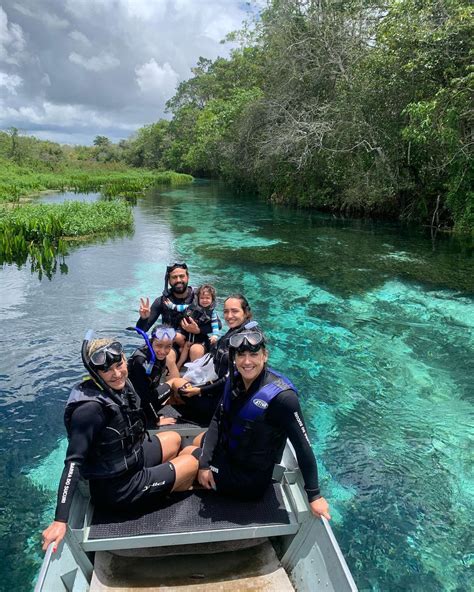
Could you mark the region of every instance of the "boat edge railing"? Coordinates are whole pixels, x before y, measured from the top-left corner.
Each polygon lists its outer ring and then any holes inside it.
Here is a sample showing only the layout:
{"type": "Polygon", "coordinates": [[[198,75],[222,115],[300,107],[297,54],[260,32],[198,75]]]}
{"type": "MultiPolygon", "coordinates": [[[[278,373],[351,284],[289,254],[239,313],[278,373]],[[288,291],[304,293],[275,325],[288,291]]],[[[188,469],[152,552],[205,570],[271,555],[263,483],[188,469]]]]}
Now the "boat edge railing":
{"type": "Polygon", "coordinates": [[[37,581],[34,588],[34,592],[41,592],[43,588],[44,583],[46,579],[47,573],[50,566],[51,560],[52,555],[54,547],[54,542],[51,542],[48,547],[45,554],[38,577],[37,581]]]}

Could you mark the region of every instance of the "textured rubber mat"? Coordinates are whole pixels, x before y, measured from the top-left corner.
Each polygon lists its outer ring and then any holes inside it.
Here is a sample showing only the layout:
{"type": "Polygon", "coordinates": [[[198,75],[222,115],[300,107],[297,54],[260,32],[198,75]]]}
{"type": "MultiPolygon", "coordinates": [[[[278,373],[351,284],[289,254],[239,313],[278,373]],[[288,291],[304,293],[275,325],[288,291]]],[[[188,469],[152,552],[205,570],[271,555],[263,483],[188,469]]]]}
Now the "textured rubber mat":
{"type": "Polygon", "coordinates": [[[181,427],[193,427],[197,426],[200,427],[205,428],[209,427],[205,424],[194,422],[187,419],[175,408],[170,405],[166,405],[160,410],[159,415],[168,418],[173,418],[177,420],[176,426],[181,427]]]}
{"type": "Polygon", "coordinates": [[[242,501],[218,495],[211,491],[203,490],[172,494],[157,508],[132,512],[112,512],[104,508],[96,508],[90,526],[89,539],[115,538],[154,534],[177,533],[231,529],[238,527],[276,525],[287,525],[290,521],[283,502],[280,483],[273,483],[267,490],[263,498],[256,501],[242,501]]]}

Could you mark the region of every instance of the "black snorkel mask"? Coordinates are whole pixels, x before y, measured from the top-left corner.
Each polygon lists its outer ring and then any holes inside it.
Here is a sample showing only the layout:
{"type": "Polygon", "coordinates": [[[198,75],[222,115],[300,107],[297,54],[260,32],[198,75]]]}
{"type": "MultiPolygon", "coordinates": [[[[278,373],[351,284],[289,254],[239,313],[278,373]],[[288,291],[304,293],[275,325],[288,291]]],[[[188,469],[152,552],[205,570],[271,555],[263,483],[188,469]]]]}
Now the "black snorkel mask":
{"type": "MultiPolygon", "coordinates": [[[[93,330],[88,330],[84,338],[81,349],[81,356],[83,364],[85,368],[95,383],[114,400],[122,404],[120,397],[99,375],[98,370],[106,371],[115,363],[120,362],[123,357],[123,347],[121,343],[117,341],[111,343],[98,349],[90,357],[88,354],[88,348],[94,332],[93,330]]],[[[130,384],[128,378],[126,384],[130,384]]]]}
{"type": "MultiPolygon", "coordinates": [[[[149,375],[151,374],[153,367],[156,361],[156,355],[151,343],[150,339],[145,331],[142,330],[137,327],[127,327],[127,330],[134,330],[143,337],[147,346],[150,356],[150,360],[146,363],[145,368],[146,374],[149,375]]],[[[173,328],[162,325],[155,328],[152,332],[151,338],[154,339],[161,340],[166,339],[172,342],[176,336],[176,332],[173,328]]]]}
{"type": "MultiPolygon", "coordinates": [[[[184,269],[188,274],[188,268],[186,263],[179,263],[177,262],[167,266],[165,275],[164,286],[164,293],[173,292],[173,288],[168,288],[169,280],[169,276],[171,272],[178,268],[184,269]]],[[[187,283],[186,286],[187,288],[187,283]]]]}
{"type": "Polygon", "coordinates": [[[233,388],[235,367],[235,352],[245,352],[243,351],[257,352],[264,347],[266,343],[266,339],[264,334],[259,327],[257,321],[250,321],[244,325],[240,331],[232,335],[229,340],[229,353],[228,357],[229,365],[229,374],[231,385],[231,392],[233,392],[233,388]]]}

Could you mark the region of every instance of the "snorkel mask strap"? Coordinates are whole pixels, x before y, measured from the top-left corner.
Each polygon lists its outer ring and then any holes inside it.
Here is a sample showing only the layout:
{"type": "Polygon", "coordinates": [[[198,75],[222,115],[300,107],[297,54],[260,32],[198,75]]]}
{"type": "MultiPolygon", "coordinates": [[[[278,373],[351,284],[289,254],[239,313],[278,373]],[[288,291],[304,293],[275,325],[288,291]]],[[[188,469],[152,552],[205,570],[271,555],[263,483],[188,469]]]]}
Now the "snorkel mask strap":
{"type": "Polygon", "coordinates": [[[148,336],[146,332],[137,327],[127,327],[126,330],[134,330],[143,337],[150,353],[150,361],[146,362],[145,369],[147,375],[150,375],[156,360],[156,355],[154,351],[148,336]]]}
{"type": "MultiPolygon", "coordinates": [[[[235,353],[239,348],[229,347],[228,360],[228,367],[230,383],[231,393],[233,393],[234,387],[234,381],[236,372],[235,369],[235,353]]],[[[247,331],[251,331],[253,329],[259,328],[258,322],[254,320],[251,320],[237,330],[234,335],[247,331]]]]}
{"type": "Polygon", "coordinates": [[[91,340],[94,334],[93,330],[89,328],[84,338],[81,349],[81,356],[83,364],[90,376],[100,389],[107,393],[115,402],[122,407],[123,403],[120,398],[114,390],[110,388],[93,367],[90,361],[90,358],[87,352],[91,340]]]}

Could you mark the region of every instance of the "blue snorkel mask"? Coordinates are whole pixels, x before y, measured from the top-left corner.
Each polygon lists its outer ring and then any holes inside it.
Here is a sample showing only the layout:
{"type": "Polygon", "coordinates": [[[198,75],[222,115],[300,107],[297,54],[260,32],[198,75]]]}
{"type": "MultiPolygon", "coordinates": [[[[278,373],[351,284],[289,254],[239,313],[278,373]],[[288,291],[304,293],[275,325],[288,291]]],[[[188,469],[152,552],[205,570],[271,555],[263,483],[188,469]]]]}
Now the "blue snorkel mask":
{"type": "MultiPolygon", "coordinates": [[[[150,354],[150,360],[146,363],[145,368],[146,374],[150,375],[156,360],[156,355],[152,346],[150,339],[145,331],[142,330],[137,327],[128,327],[127,330],[133,330],[142,336],[146,344],[150,354]]],[[[176,335],[176,331],[172,328],[167,326],[161,325],[152,330],[151,339],[163,340],[165,339],[172,342],[176,335]]]]}

